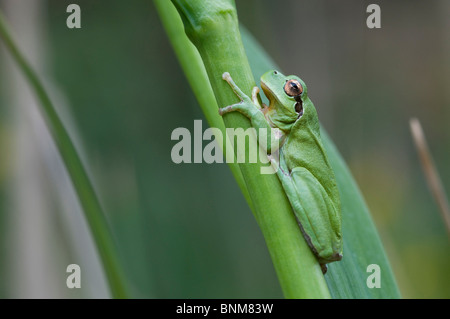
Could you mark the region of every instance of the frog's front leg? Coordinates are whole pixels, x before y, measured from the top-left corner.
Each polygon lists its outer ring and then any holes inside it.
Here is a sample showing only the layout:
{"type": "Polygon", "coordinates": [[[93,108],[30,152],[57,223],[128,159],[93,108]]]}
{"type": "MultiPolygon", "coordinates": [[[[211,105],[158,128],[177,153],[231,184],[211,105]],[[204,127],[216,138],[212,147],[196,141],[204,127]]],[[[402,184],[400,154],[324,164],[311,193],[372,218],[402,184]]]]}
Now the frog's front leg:
{"type": "Polygon", "coordinates": [[[258,137],[260,133],[259,129],[262,128],[266,130],[267,134],[267,143],[266,150],[269,154],[279,148],[279,140],[284,137],[278,132],[273,132],[274,129],[270,126],[263,113],[258,101],[257,95],[259,91],[258,87],[254,87],[252,91],[252,98],[248,97],[235,83],[228,72],[225,72],[222,77],[230,86],[241,101],[238,103],[227,106],[219,109],[219,114],[222,116],[227,113],[236,111],[241,113],[250,119],[252,125],[256,130],[258,137]]]}
{"type": "Polygon", "coordinates": [[[238,103],[219,109],[219,114],[223,116],[225,114],[230,112],[237,111],[241,113],[247,117],[251,120],[255,117],[259,117],[257,113],[260,112],[260,107],[259,103],[255,105],[255,101],[258,101],[256,96],[260,90],[256,87],[254,87],[252,93],[252,100],[244,93],[242,91],[235,83],[228,72],[225,72],[222,77],[230,86],[241,101],[238,103]]]}

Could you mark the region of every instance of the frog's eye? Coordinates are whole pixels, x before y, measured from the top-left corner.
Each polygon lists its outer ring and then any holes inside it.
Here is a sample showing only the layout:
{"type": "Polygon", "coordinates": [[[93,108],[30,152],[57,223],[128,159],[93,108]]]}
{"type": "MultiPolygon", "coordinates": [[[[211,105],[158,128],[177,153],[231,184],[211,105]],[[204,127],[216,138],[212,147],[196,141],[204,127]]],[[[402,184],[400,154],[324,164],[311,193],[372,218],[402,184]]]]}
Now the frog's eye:
{"type": "Polygon", "coordinates": [[[291,97],[293,97],[301,95],[303,91],[303,88],[299,81],[295,80],[296,79],[292,79],[290,80],[289,80],[285,83],[284,90],[287,95],[291,97]]]}

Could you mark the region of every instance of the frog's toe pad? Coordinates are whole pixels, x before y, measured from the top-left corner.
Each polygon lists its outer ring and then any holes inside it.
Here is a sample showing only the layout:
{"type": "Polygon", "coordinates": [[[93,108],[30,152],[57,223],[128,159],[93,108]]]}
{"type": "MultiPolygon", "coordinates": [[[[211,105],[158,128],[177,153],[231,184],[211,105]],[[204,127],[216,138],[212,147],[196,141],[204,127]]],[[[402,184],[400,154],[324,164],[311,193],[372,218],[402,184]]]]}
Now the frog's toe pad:
{"type": "Polygon", "coordinates": [[[224,72],[222,75],[223,80],[229,81],[227,80],[231,79],[230,73],[228,72],[224,72]]]}

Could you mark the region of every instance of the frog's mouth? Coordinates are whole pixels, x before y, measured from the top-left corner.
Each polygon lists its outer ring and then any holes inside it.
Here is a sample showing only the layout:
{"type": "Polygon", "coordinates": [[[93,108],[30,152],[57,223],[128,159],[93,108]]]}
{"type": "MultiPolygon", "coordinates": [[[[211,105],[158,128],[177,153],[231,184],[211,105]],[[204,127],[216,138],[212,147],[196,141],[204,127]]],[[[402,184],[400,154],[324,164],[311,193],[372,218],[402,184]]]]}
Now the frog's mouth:
{"type": "Polygon", "coordinates": [[[274,95],[273,91],[269,89],[269,88],[261,79],[261,82],[260,82],[262,90],[267,98],[268,98],[269,102],[269,109],[271,106],[273,101],[274,95]]]}

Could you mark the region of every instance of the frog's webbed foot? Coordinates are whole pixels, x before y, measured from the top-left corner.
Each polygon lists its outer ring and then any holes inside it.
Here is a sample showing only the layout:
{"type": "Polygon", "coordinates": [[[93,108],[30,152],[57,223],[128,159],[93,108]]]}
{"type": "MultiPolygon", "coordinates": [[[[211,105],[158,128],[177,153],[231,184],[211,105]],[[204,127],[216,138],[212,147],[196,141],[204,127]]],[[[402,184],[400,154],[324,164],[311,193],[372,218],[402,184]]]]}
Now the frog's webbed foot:
{"type": "MultiPolygon", "coordinates": [[[[227,113],[235,111],[241,112],[248,117],[251,118],[254,113],[258,108],[259,104],[255,105],[251,99],[239,88],[233,80],[228,72],[223,72],[222,78],[229,84],[233,91],[240,100],[240,102],[235,104],[230,105],[219,109],[219,114],[222,116],[227,113]]],[[[252,99],[257,93],[255,87],[252,92],[252,99]]],[[[257,98],[256,99],[257,102],[257,98]]]]}
{"type": "Polygon", "coordinates": [[[250,101],[250,98],[244,93],[242,91],[236,84],[232,78],[229,72],[224,72],[222,76],[223,80],[225,80],[230,86],[241,101],[250,101]]]}

